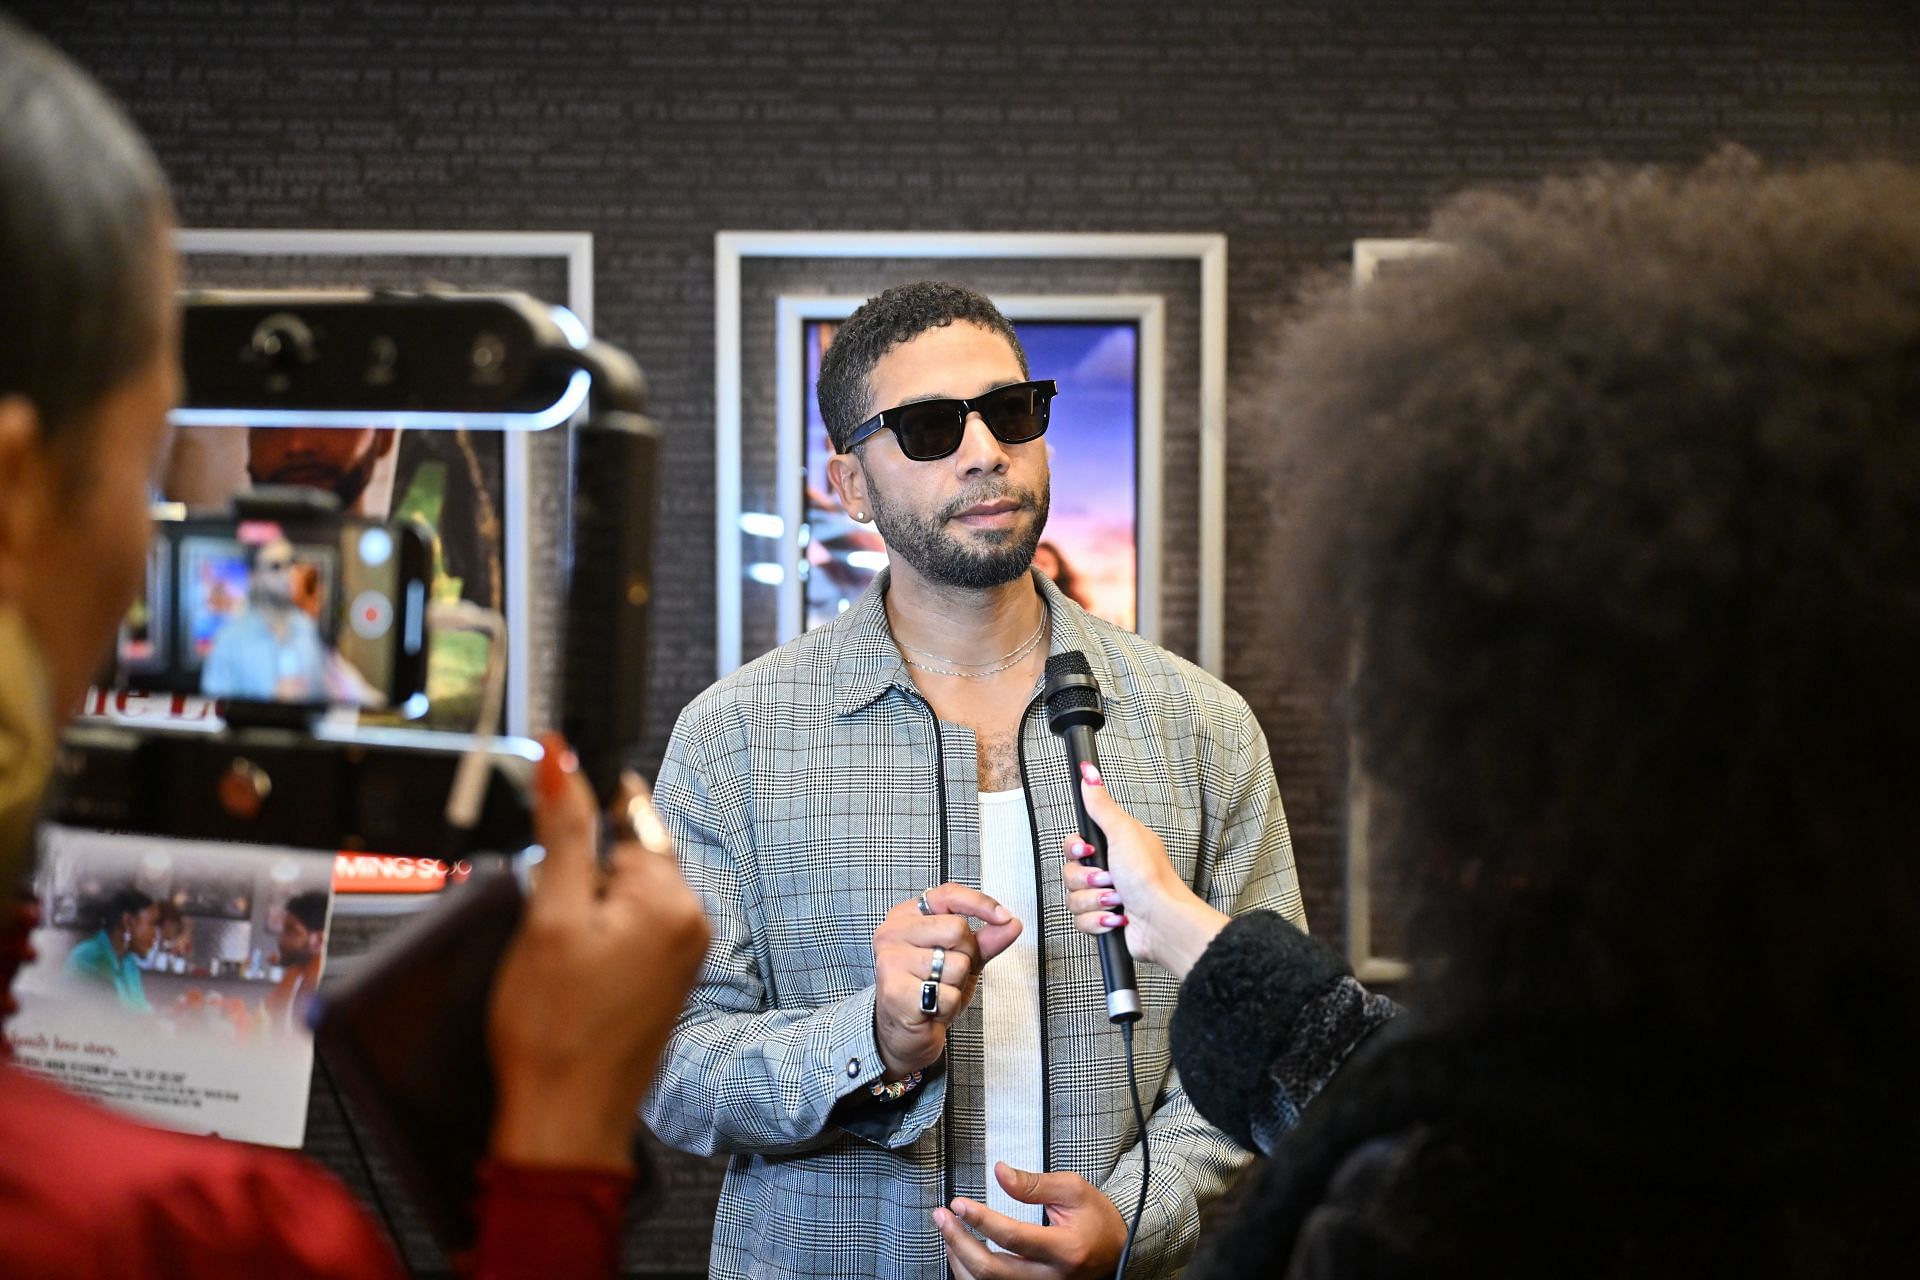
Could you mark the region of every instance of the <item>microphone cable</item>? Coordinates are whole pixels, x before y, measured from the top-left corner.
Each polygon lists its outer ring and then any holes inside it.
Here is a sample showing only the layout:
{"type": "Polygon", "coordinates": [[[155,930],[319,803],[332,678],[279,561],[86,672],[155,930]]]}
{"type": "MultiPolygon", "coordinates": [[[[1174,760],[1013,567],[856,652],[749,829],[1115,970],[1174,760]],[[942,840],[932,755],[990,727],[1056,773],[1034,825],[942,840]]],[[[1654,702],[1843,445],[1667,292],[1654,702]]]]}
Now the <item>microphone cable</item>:
{"type": "Polygon", "coordinates": [[[1115,1274],[1116,1280],[1124,1280],[1146,1203],[1151,1169],[1150,1147],[1145,1114],[1138,1085],[1134,1049],[1133,1022],[1129,1020],[1120,1023],[1124,1043],[1130,1093],[1136,1122],[1139,1128],[1142,1159],[1141,1186],[1123,1250],[1115,1274]]]}

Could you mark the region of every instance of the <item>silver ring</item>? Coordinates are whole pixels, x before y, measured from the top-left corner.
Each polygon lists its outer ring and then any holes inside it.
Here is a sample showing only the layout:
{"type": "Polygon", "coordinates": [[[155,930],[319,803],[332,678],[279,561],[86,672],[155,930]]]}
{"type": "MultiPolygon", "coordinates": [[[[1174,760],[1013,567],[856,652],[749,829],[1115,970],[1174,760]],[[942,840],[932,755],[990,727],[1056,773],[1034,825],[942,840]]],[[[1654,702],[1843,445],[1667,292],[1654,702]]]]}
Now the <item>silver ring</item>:
{"type": "Polygon", "coordinates": [[[939,984],[933,981],[926,981],[921,984],[920,989],[919,1007],[923,1013],[931,1015],[937,1013],[939,984]]]}
{"type": "Polygon", "coordinates": [[[926,891],[922,891],[918,896],[918,908],[921,914],[928,916],[936,914],[927,899],[926,891]]]}
{"type": "Polygon", "coordinates": [[[930,969],[930,980],[936,983],[940,981],[943,973],[946,956],[946,948],[937,946],[932,949],[932,959],[930,969]]]}

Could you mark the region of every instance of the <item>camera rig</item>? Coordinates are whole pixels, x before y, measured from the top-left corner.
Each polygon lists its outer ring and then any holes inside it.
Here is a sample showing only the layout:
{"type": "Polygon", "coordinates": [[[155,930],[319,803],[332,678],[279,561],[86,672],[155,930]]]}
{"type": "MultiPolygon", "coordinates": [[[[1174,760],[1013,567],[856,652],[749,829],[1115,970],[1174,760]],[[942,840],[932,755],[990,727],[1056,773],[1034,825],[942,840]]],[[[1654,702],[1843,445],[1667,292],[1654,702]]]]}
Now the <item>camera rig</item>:
{"type": "MultiPolygon", "coordinates": [[[[645,382],[631,358],[589,337],[574,318],[521,293],[381,292],[194,292],[184,296],[182,336],[188,396],[177,420],[240,425],[264,410],[295,411],[315,425],[506,425],[568,432],[570,469],[560,724],[603,804],[612,799],[626,751],[641,728],[646,680],[653,526],[660,448],[659,430],[644,416],[645,382]]],[[[169,837],[234,841],[323,851],[362,850],[425,856],[518,851],[532,842],[527,783],[539,749],[524,739],[476,739],[425,730],[334,727],[324,719],[248,715],[211,728],[81,721],[67,730],[47,817],[63,824],[169,837]],[[464,761],[483,749],[490,766],[468,831],[449,824],[446,800],[464,761]]]]}

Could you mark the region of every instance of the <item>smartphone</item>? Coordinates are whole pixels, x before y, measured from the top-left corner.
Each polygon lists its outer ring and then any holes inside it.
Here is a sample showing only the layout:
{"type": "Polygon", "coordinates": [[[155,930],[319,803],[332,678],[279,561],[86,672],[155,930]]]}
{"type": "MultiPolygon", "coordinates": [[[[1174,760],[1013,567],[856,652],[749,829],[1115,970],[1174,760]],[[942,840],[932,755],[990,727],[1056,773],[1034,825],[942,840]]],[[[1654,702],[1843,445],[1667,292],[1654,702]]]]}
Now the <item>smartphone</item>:
{"type": "Polygon", "coordinates": [[[157,509],[145,587],[122,625],[117,652],[117,684],[146,691],[197,694],[225,701],[307,707],[341,706],[417,714],[424,706],[431,551],[427,536],[415,522],[348,518],[295,504],[283,510],[251,505],[234,514],[185,514],[173,507],[157,509]]]}

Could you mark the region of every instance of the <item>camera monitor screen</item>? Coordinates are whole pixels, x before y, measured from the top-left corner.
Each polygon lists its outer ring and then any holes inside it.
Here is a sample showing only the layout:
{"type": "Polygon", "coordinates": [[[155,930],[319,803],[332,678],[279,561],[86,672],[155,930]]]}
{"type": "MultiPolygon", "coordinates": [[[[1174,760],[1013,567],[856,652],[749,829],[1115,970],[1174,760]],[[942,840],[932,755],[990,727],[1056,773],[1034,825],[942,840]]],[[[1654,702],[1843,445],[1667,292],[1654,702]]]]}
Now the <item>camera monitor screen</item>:
{"type": "MultiPolygon", "coordinates": [[[[226,505],[265,486],[294,487],[333,495],[349,522],[413,522],[427,538],[426,594],[429,601],[468,601],[506,614],[504,431],[292,423],[285,412],[261,413],[259,423],[236,411],[234,424],[181,426],[163,466],[160,497],[196,510],[226,505]]],[[[338,621],[341,650],[369,648],[363,631],[379,627],[381,618],[353,608],[364,584],[353,576],[370,568],[358,544],[297,548],[286,583],[272,577],[255,587],[247,572],[245,549],[214,540],[183,549],[180,613],[192,623],[181,639],[192,647],[182,661],[207,672],[208,681],[189,691],[227,698],[224,668],[211,660],[214,632],[251,589],[291,595],[318,625],[323,620],[313,609],[331,592],[343,611],[338,621]]],[[[427,644],[425,726],[470,731],[479,713],[488,662],[488,640],[482,633],[448,629],[434,631],[427,644]]],[[[165,639],[144,623],[147,615],[167,609],[166,585],[156,574],[128,624],[122,663],[150,647],[152,663],[165,664],[165,639]]],[[[377,687],[384,683],[356,659],[354,665],[377,687]]]]}
{"type": "Polygon", "coordinates": [[[426,543],[416,528],[363,521],[201,517],[157,521],[146,591],[130,612],[121,634],[119,665],[133,683],[233,702],[352,706],[365,710],[400,709],[417,685],[424,644],[426,543]]]}
{"type": "MultiPolygon", "coordinates": [[[[182,540],[180,637],[188,664],[200,671],[200,692],[213,697],[297,703],[337,701],[377,706],[377,699],[347,688],[350,669],[337,671],[331,603],[338,586],[335,548],[292,544],[276,524],[255,522],[236,525],[234,538],[190,536],[182,540]]],[[[390,620],[390,596],[385,610],[390,620]]]]}

